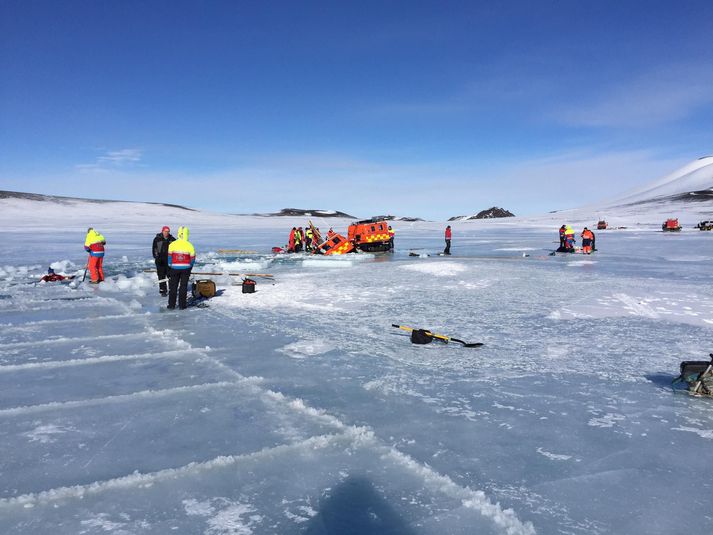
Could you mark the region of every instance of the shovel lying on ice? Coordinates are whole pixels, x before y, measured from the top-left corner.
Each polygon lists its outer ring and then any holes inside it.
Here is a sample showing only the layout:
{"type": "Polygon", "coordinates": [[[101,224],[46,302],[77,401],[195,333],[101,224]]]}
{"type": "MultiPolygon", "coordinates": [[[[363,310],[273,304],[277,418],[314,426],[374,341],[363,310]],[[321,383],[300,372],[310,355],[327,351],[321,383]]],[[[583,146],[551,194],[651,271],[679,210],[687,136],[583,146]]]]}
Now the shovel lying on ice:
{"type": "MultiPolygon", "coordinates": [[[[412,342],[414,337],[413,335],[414,331],[423,335],[427,338],[437,339],[447,344],[450,341],[458,342],[465,347],[472,348],[483,346],[484,344],[479,342],[475,343],[467,343],[459,339],[435,333],[428,330],[419,329],[415,329],[411,327],[392,324],[392,327],[400,329],[412,333],[412,342]]],[[[420,342],[424,344],[429,342],[420,342]]]]}

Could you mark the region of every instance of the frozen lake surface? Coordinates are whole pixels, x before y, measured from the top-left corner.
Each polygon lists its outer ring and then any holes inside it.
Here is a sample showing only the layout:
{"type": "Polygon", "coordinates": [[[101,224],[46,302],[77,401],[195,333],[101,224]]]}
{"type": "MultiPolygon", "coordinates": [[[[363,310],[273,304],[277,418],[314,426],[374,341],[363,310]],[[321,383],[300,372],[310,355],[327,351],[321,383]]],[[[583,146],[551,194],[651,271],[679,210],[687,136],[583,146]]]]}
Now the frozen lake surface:
{"type": "Polygon", "coordinates": [[[265,253],[283,242],[286,229],[191,229],[201,271],[269,272],[276,281],[258,280],[257,293],[245,296],[227,275],[215,278],[223,292],[204,307],[168,313],[152,274],[145,274],[153,232],[107,231],[106,285],[33,284],[52,261],[66,272],[83,274],[82,234],[37,230],[30,241],[20,232],[6,235],[0,277],[0,532],[10,534],[150,533],[261,534],[656,533],[713,532],[712,493],[713,401],[670,391],[680,361],[707,359],[713,322],[713,233],[686,230],[678,235],[645,230],[597,232],[597,254],[547,256],[556,246],[556,230],[456,227],[451,257],[426,256],[442,249],[441,231],[433,225],[399,225],[394,255],[365,255],[334,259],[274,256],[265,253]],[[456,344],[415,346],[392,323],[423,327],[485,346],[469,350],[456,344]],[[256,249],[259,255],[225,257],[215,252],[220,248],[256,249]]]}

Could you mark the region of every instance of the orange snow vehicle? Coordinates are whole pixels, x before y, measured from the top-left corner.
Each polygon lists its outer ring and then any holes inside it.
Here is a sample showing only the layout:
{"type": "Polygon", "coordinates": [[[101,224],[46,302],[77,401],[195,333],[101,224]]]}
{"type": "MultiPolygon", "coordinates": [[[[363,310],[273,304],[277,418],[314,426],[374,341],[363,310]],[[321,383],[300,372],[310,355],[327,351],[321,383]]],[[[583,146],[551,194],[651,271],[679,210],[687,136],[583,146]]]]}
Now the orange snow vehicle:
{"type": "Polygon", "coordinates": [[[681,231],[681,226],[679,223],[677,218],[670,218],[665,221],[662,225],[662,230],[665,232],[672,232],[681,231]]]}
{"type": "Polygon", "coordinates": [[[367,252],[381,252],[390,250],[390,238],[387,219],[382,218],[374,218],[366,220],[358,221],[349,225],[347,239],[353,244],[356,249],[367,252]]]}
{"type": "Polygon", "coordinates": [[[320,252],[325,255],[339,255],[348,253],[354,251],[354,247],[351,242],[341,235],[339,234],[334,234],[333,236],[318,246],[320,252]]]}

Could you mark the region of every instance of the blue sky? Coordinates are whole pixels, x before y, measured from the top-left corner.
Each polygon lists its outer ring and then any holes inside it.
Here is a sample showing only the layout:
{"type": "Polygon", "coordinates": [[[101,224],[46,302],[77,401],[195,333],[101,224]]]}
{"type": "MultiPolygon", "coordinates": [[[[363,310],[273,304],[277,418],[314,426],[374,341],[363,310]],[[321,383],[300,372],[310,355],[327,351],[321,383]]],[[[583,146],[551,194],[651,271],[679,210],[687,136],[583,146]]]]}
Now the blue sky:
{"type": "Polygon", "coordinates": [[[0,189],[75,196],[177,203],[199,208],[236,213],[273,211],[285,207],[340,209],[359,216],[387,213],[441,219],[498,205],[524,216],[618,196],[622,191],[657,178],[698,157],[713,153],[713,2],[541,1],[341,2],[199,1],[66,1],[0,0],[0,189]]]}

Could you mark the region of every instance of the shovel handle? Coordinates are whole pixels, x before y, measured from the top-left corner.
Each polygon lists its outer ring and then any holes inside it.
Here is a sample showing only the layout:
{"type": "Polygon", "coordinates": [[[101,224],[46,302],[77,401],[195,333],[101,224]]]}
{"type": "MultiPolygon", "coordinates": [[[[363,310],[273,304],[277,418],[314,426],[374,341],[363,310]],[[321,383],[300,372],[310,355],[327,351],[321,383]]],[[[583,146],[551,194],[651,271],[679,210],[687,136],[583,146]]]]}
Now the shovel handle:
{"type": "MultiPolygon", "coordinates": [[[[445,342],[446,344],[451,339],[446,336],[434,333],[428,330],[424,330],[428,335],[432,337],[445,342]]],[[[392,327],[398,328],[404,330],[411,333],[414,329],[410,327],[406,326],[396,325],[398,324],[392,324],[392,327]]]]}

